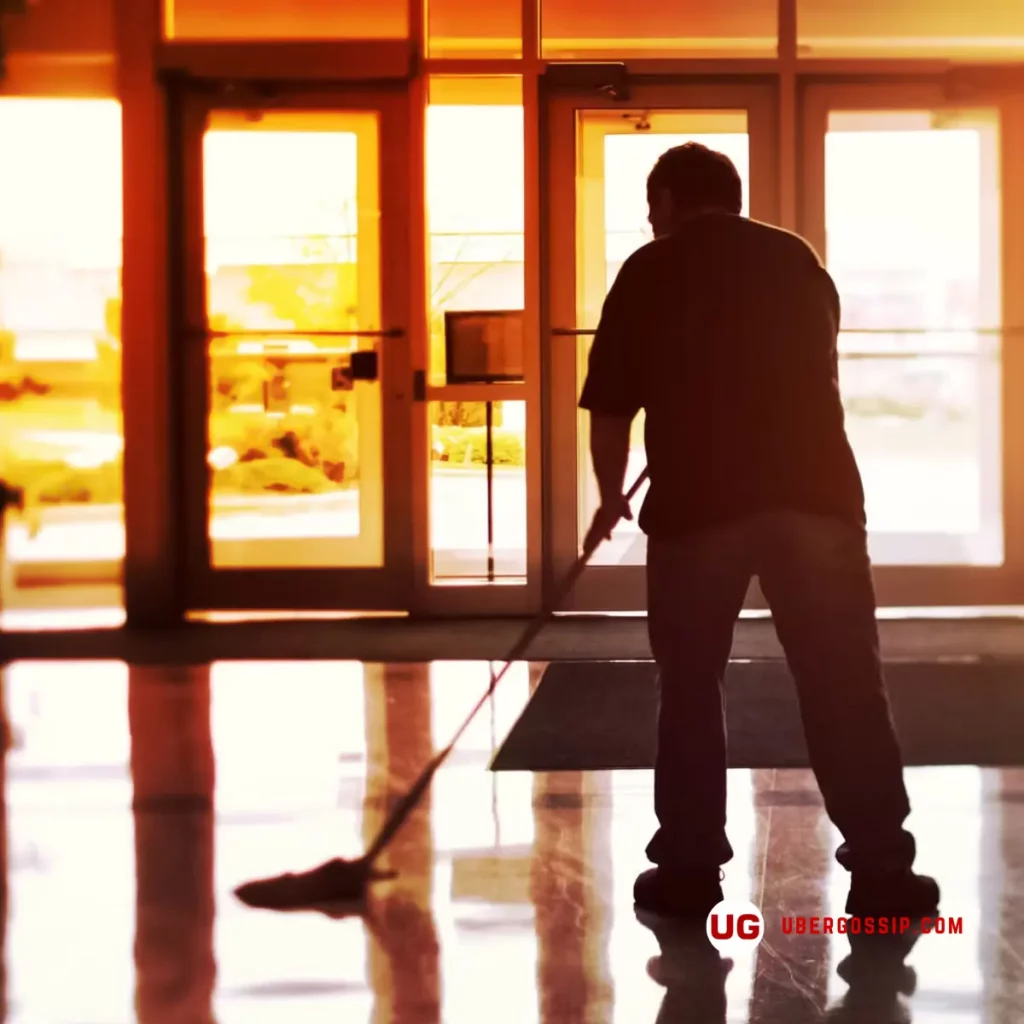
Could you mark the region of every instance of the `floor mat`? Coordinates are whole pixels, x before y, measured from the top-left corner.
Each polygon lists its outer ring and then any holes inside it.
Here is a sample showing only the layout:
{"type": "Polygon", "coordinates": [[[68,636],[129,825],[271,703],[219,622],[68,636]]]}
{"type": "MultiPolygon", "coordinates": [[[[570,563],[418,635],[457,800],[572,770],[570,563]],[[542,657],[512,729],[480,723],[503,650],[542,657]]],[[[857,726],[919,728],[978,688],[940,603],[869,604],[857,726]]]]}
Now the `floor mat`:
{"type": "MultiPolygon", "coordinates": [[[[587,662],[554,663],[546,670],[532,698],[492,761],[492,771],[527,770],[545,771],[650,768],[654,765],[657,702],[656,671],[652,662],[587,662]]],[[[890,662],[885,667],[895,723],[907,765],[1024,765],[1024,662],[965,660],[942,662],[890,662]]],[[[780,661],[731,662],[725,683],[730,766],[737,768],[805,767],[809,764],[794,687],[786,665],[780,661]]]]}

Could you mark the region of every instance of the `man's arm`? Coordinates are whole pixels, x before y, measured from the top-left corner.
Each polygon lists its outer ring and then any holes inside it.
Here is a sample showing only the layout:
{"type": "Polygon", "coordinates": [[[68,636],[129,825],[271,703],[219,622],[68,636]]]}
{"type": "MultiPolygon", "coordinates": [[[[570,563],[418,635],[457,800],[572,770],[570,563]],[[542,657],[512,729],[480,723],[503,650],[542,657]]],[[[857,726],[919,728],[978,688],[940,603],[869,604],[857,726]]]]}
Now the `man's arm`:
{"type": "Polygon", "coordinates": [[[632,418],[591,413],[591,427],[590,450],[602,505],[612,507],[624,494],[632,418]]]}
{"type": "Polygon", "coordinates": [[[643,403],[643,348],[646,342],[648,297],[643,274],[638,269],[636,253],[623,266],[606,299],[589,358],[588,372],[579,405],[591,413],[591,455],[600,493],[601,507],[591,532],[606,535],[618,520],[630,514],[623,495],[628,459],[631,424],[643,403]]]}

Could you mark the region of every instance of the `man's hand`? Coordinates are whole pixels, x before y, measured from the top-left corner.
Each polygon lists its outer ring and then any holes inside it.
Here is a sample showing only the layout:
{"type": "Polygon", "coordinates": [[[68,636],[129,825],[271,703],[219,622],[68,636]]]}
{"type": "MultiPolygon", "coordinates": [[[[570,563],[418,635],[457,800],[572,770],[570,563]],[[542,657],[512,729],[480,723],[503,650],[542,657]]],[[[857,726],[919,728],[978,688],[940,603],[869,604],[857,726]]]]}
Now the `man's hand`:
{"type": "Polygon", "coordinates": [[[633,516],[628,502],[624,496],[620,497],[610,503],[604,503],[597,511],[585,538],[583,552],[588,555],[594,551],[600,543],[610,538],[613,531],[620,520],[632,520],[633,516]]]}

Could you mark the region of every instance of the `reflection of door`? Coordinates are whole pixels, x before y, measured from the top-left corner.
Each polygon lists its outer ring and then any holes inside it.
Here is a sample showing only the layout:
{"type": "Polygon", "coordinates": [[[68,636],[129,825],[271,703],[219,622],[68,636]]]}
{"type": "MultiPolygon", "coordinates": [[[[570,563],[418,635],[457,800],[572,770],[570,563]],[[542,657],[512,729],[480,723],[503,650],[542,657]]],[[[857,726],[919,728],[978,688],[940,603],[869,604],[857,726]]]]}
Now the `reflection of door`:
{"type": "MultiPolygon", "coordinates": [[[[552,395],[549,434],[548,518],[554,572],[561,575],[578,555],[582,536],[597,505],[597,491],[590,464],[587,416],[577,413],[576,402],[584,377],[589,348],[607,290],[627,256],[649,239],[645,179],[658,156],[670,147],[693,139],[726,153],[733,159],[744,183],[745,212],[759,220],[775,221],[778,198],[774,153],[774,108],[772,91],[755,87],[643,86],[633,87],[628,103],[618,103],[602,94],[558,96],[549,99],[549,257],[546,269],[549,301],[545,314],[552,395]]],[[[572,607],[582,610],[645,608],[644,577],[645,539],[634,523],[621,523],[610,541],[598,551],[576,589],[572,607]]],[[[628,476],[633,479],[644,466],[642,415],[634,425],[628,476]]]]}
{"type": "Polygon", "coordinates": [[[190,607],[405,609],[411,584],[409,550],[408,398],[396,386],[409,378],[407,340],[408,278],[406,122],[403,97],[360,95],[326,100],[303,96],[267,102],[266,97],[192,98],[185,108],[183,197],[186,268],[181,346],[185,356],[186,516],[190,607]]]}
{"type": "Polygon", "coordinates": [[[1020,280],[1019,251],[1007,241],[1014,213],[1004,207],[1001,180],[1021,180],[1021,128],[1001,97],[974,93],[968,106],[953,104],[936,86],[820,86],[805,91],[803,226],[837,283],[844,311],[838,351],[847,430],[864,479],[870,543],[880,604],[903,606],[1021,603],[1022,554],[1014,527],[1022,521],[1019,461],[1005,443],[1020,433],[1017,404],[1003,398],[1020,393],[1019,330],[1024,323],[1017,292],[1003,283],[1020,280]]]}

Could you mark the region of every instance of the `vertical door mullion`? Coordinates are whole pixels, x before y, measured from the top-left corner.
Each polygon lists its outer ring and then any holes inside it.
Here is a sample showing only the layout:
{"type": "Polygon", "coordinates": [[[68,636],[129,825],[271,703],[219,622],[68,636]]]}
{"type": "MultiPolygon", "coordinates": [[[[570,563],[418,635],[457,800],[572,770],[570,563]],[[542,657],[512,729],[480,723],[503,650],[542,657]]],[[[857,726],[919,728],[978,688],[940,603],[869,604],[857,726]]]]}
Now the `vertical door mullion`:
{"type": "Polygon", "coordinates": [[[185,94],[181,98],[180,152],[173,155],[177,165],[177,272],[178,292],[172,306],[174,319],[173,346],[175,365],[179,373],[179,393],[182,493],[185,501],[182,511],[188,607],[204,607],[204,596],[212,580],[212,547],[209,535],[210,505],[209,471],[207,462],[210,382],[204,205],[204,141],[210,110],[203,96],[185,94]]]}

